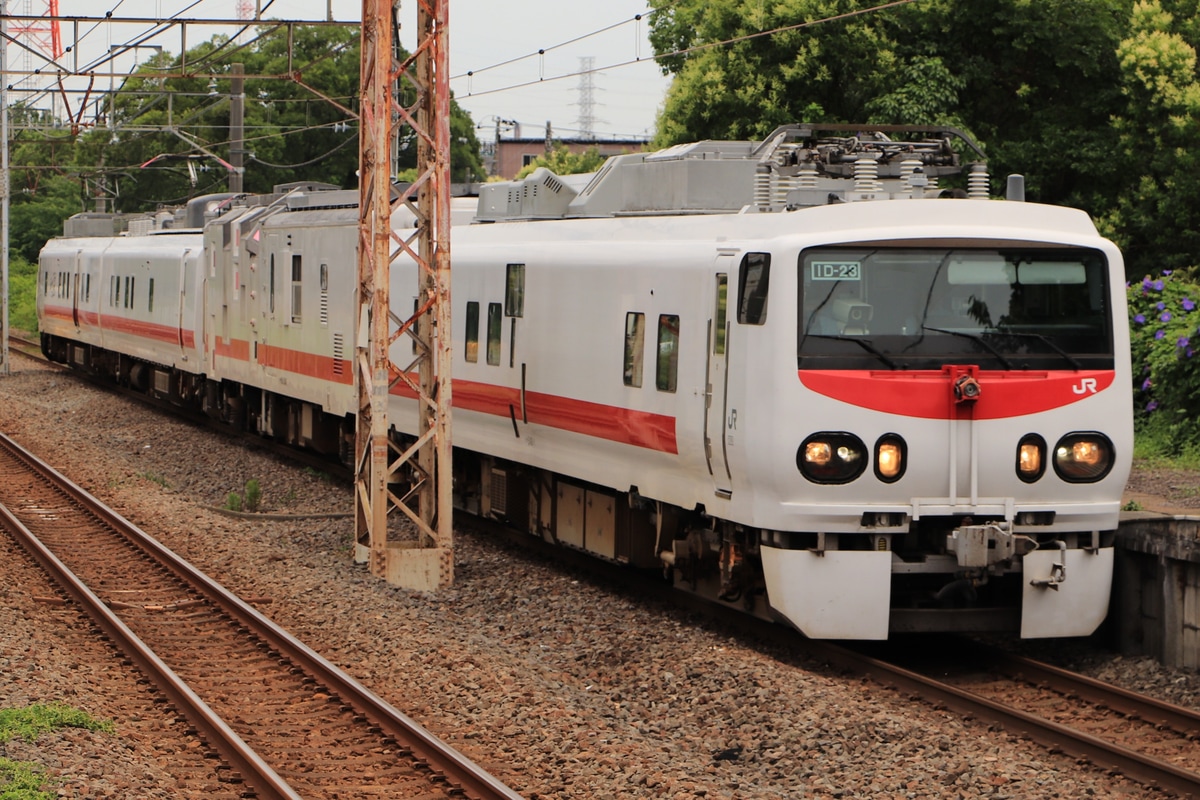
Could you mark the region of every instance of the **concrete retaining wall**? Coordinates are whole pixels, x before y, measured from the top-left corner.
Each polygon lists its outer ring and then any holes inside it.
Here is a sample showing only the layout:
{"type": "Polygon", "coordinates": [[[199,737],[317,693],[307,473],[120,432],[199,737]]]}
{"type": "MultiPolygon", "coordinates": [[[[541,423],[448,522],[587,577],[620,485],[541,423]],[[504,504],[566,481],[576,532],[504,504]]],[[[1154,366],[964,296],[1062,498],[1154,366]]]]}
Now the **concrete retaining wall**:
{"type": "Polygon", "coordinates": [[[1112,603],[1109,626],[1120,652],[1126,655],[1150,655],[1170,667],[1200,668],[1200,517],[1174,517],[1144,513],[1124,514],[1116,538],[1116,560],[1112,603]]]}

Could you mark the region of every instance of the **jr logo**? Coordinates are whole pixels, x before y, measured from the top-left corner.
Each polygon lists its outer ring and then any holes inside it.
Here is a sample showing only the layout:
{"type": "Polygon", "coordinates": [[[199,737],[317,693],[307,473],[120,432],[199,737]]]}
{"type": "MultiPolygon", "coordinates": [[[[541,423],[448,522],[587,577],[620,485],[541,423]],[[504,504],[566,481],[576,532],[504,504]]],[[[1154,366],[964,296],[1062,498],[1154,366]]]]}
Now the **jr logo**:
{"type": "Polygon", "coordinates": [[[1097,393],[1097,380],[1094,378],[1082,378],[1078,384],[1072,386],[1072,392],[1078,395],[1093,393],[1097,393]]]}

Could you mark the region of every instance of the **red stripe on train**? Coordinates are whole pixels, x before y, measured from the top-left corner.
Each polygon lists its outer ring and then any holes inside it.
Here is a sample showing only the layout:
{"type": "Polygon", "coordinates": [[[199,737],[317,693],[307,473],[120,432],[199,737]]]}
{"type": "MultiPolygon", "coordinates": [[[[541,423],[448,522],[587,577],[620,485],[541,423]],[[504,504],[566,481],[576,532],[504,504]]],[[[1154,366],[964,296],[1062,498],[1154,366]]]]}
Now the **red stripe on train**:
{"type": "MultiPolygon", "coordinates": [[[[518,389],[479,382],[455,379],[452,388],[454,408],[524,421],[566,431],[671,454],[678,454],[674,417],[537,392],[525,392],[526,409],[522,410],[521,393],[518,389]]],[[[391,390],[392,394],[411,398],[416,396],[406,384],[399,382],[391,390]]]]}
{"type": "MultiPolygon", "coordinates": [[[[131,335],[173,345],[181,345],[189,349],[195,349],[195,335],[193,330],[117,316],[100,314],[96,312],[80,309],[78,313],[79,320],[77,327],[81,329],[90,327],[101,331],[131,335]]],[[[43,315],[72,324],[76,324],[73,308],[44,306],[43,315]]]]}
{"type": "Polygon", "coordinates": [[[1039,413],[1073,404],[1108,389],[1114,383],[1115,373],[1111,370],[1084,370],[1067,372],[979,371],[974,374],[980,389],[978,399],[967,403],[955,402],[954,385],[957,376],[950,371],[799,370],[799,379],[805,387],[816,393],[856,407],[904,416],[933,419],[1000,419],[1039,413]]]}
{"type": "MultiPolygon", "coordinates": [[[[515,416],[519,423],[527,416],[529,422],[607,440],[671,454],[678,454],[674,417],[535,392],[526,392],[527,409],[522,412],[520,390],[497,385],[458,379],[453,382],[452,392],[454,408],[508,418],[515,416]]],[[[341,360],[259,343],[256,363],[266,367],[345,385],[353,385],[352,362],[341,360]]],[[[213,343],[216,356],[247,362],[251,361],[251,343],[245,340],[217,338],[213,343]]],[[[398,381],[390,390],[391,394],[411,398],[416,396],[403,381],[398,381]]],[[[129,332],[134,333],[139,326],[129,325],[129,332]]]]}
{"type": "Polygon", "coordinates": [[[345,385],[353,385],[353,375],[350,361],[259,343],[257,350],[257,361],[260,365],[335,383],[345,385]]]}

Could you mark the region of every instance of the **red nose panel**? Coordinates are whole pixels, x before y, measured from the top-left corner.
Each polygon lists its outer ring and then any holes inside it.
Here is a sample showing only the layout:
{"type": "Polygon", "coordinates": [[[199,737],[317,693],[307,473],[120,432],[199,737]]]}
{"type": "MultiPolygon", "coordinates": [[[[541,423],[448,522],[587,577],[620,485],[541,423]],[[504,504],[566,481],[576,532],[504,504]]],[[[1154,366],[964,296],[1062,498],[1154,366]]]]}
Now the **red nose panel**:
{"type": "Polygon", "coordinates": [[[803,385],[814,392],[853,406],[902,416],[935,419],[999,419],[1034,414],[1076,403],[1105,390],[1113,384],[1115,373],[1110,370],[1051,372],[1005,371],[971,371],[979,389],[977,397],[964,401],[960,392],[956,394],[955,385],[964,368],[948,368],[942,371],[869,371],[800,370],[798,374],[803,385]]]}

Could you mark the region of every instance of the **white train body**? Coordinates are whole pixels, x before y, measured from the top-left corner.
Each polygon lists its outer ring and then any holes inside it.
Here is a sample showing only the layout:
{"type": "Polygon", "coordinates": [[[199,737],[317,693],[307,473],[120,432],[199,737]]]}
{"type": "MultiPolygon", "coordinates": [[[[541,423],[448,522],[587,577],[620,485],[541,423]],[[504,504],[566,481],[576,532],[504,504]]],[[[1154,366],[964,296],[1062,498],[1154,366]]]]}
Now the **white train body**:
{"type": "MultiPolygon", "coordinates": [[[[479,224],[455,225],[452,237],[453,424],[457,501],[470,510],[520,522],[547,539],[641,567],[664,567],[689,588],[786,619],[810,637],[878,640],[899,631],[1011,629],[1029,637],[1089,635],[1107,614],[1113,563],[1112,541],[1132,450],[1130,371],[1122,258],[1081,211],[1025,203],[924,197],[924,175],[936,175],[950,157],[940,143],[921,169],[902,167],[847,184],[835,165],[817,179],[804,164],[819,148],[801,129],[765,144],[719,143],[614,159],[584,187],[541,171],[523,183],[489,187],[477,202],[479,224]]],[[[142,369],[147,390],[204,406],[211,414],[320,451],[345,453],[353,433],[357,212],[354,193],[297,191],[260,201],[234,200],[200,231],[54,240],[43,250],[38,302],[45,348],[52,356],[129,381],[142,369]],[[127,274],[133,282],[133,308],[94,294],[127,274]],[[153,312],[138,293],[154,277],[153,312]]],[[[391,304],[401,319],[413,311],[417,281],[412,262],[399,258],[392,268],[391,304]]],[[[394,389],[389,419],[400,439],[415,431],[415,401],[394,389]]],[[[836,139],[841,157],[849,140],[886,165],[891,139],[836,139]]],[[[402,336],[392,348],[395,364],[411,362],[412,341],[402,336]]],[[[412,227],[399,211],[396,228],[412,227]]]]}

